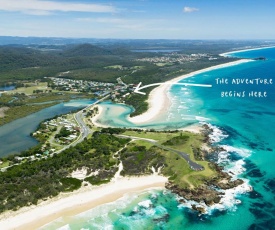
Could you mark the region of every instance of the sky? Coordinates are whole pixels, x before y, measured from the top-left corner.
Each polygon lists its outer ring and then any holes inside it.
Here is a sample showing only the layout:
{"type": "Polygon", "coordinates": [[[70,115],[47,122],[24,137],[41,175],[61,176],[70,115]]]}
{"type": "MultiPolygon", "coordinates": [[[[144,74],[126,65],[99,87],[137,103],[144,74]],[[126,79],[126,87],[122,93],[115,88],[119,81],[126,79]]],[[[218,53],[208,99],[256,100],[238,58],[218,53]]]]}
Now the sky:
{"type": "Polygon", "coordinates": [[[0,36],[24,36],[53,37],[94,38],[148,39],[275,39],[275,31],[274,27],[275,17],[275,0],[96,0],[0,0],[0,36]]]}

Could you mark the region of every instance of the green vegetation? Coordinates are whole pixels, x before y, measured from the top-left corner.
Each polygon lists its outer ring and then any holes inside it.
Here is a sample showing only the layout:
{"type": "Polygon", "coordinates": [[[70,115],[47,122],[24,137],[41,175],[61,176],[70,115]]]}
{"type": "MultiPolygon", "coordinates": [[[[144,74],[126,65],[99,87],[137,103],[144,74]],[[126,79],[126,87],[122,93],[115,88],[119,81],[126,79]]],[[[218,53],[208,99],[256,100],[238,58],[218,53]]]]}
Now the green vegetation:
{"type": "MultiPolygon", "coordinates": [[[[9,108],[4,112],[4,117],[0,116],[0,126],[8,123],[14,120],[24,117],[28,115],[39,111],[45,108],[55,105],[61,101],[67,101],[73,98],[86,98],[87,96],[86,94],[82,94],[76,93],[77,94],[67,93],[45,93],[37,94],[30,96],[25,95],[24,93],[20,93],[10,94],[5,93],[0,96],[0,108],[5,107],[9,108]]],[[[89,94],[89,99],[91,96],[89,94]]]]}
{"type": "Polygon", "coordinates": [[[181,131],[164,131],[146,130],[127,130],[122,134],[127,135],[142,138],[146,138],[155,140],[162,144],[164,142],[165,142],[170,139],[174,137],[175,137],[179,136],[179,132],[181,131]]]}
{"type": "Polygon", "coordinates": [[[12,121],[26,116],[32,113],[38,112],[39,111],[43,109],[54,105],[58,103],[52,102],[54,103],[50,103],[41,105],[29,105],[15,106],[11,107],[5,112],[5,116],[0,118],[0,126],[8,123],[12,121]]]}
{"type": "Polygon", "coordinates": [[[151,167],[157,168],[162,166],[163,165],[165,160],[163,156],[161,156],[159,148],[155,147],[151,147],[150,149],[147,149],[146,146],[137,145],[137,143],[131,143],[127,148],[121,151],[120,156],[121,161],[122,159],[123,167],[123,171],[120,173],[123,175],[138,175],[151,174],[152,172],[151,167]]]}
{"type": "MultiPolygon", "coordinates": [[[[207,58],[200,58],[193,61],[167,61],[157,65],[153,62],[144,60],[144,58],[157,58],[164,57],[169,59],[169,55],[160,53],[149,53],[131,52],[132,46],[139,46],[142,44],[135,44],[135,42],[131,42],[132,45],[107,45],[106,47],[102,47],[86,44],[62,46],[58,46],[58,50],[52,49],[40,49],[34,46],[28,47],[14,47],[10,46],[4,47],[0,47],[0,64],[1,68],[0,73],[0,85],[15,83],[19,85],[24,81],[33,81],[37,80],[49,82],[49,79],[44,77],[57,77],[115,83],[118,77],[127,84],[137,84],[142,81],[143,85],[166,81],[178,76],[189,73],[193,71],[234,60],[233,58],[220,57],[215,53],[217,48],[216,45],[209,45],[205,47],[201,45],[195,45],[188,42],[181,44],[177,44],[184,50],[185,54],[190,54],[194,52],[201,52],[205,53],[206,49],[214,57],[211,61],[207,58]]],[[[149,88],[144,92],[147,92],[147,96],[134,94],[129,95],[123,99],[127,105],[131,105],[135,109],[131,116],[139,115],[148,109],[148,104],[146,101],[148,94],[153,88],[149,88]]],[[[28,94],[35,92],[45,91],[46,83],[38,83],[42,85],[34,85],[28,88],[21,88],[16,91],[28,94]]],[[[229,45],[220,44],[221,47],[229,47],[229,45]]],[[[143,46],[147,46],[144,42],[143,46]]]]}
{"type": "Polygon", "coordinates": [[[67,127],[62,127],[59,133],[55,135],[55,138],[67,137],[72,133],[70,131],[65,128],[67,127]]]}
{"type": "MultiPolygon", "coordinates": [[[[145,158],[144,168],[147,164],[147,169],[138,167],[139,168],[132,167],[131,171],[132,170],[140,170],[142,174],[151,170],[149,166],[153,166],[152,160],[150,157],[152,151],[158,155],[154,155],[154,158],[157,158],[159,163],[158,168],[162,165],[165,166],[162,170],[163,174],[169,177],[169,180],[172,181],[181,188],[194,188],[202,185],[205,181],[217,176],[216,172],[213,168],[209,166],[209,162],[199,159],[195,157],[195,153],[201,149],[201,146],[204,141],[204,137],[203,135],[180,131],[176,132],[160,132],[138,131],[129,131],[129,130],[122,133],[125,135],[142,138],[152,139],[157,141],[157,147],[151,142],[147,142],[147,144],[144,144],[145,140],[134,141],[134,143],[144,147],[140,148],[149,156],[145,158]],[[191,160],[205,167],[203,171],[196,171],[192,170],[187,162],[178,154],[174,152],[165,150],[160,148],[162,145],[189,154],[191,160]]],[[[134,155],[135,151],[131,151],[132,155],[130,153],[127,165],[136,165],[141,156],[138,154],[134,155]]]]}
{"type": "MultiPolygon", "coordinates": [[[[118,138],[112,135],[96,132],[91,139],[85,140],[79,144],[66,150],[55,156],[33,161],[29,160],[24,163],[12,167],[4,172],[0,172],[0,212],[7,210],[15,210],[21,207],[36,204],[40,200],[55,196],[62,192],[72,191],[79,188],[81,184],[79,180],[71,177],[71,172],[86,166],[89,172],[99,171],[96,178],[88,178],[87,181],[96,184],[106,182],[114,175],[117,170],[116,163],[113,158],[113,154],[123,147],[129,140],[118,138]]],[[[39,147],[37,147],[25,152],[20,155],[20,157],[37,154],[39,147]]],[[[10,156],[9,160],[15,163],[17,162],[17,158],[10,156]]]]}
{"type": "Polygon", "coordinates": [[[85,178],[85,181],[88,181],[90,184],[95,185],[99,185],[104,184],[110,182],[110,181],[112,174],[111,174],[109,179],[107,176],[107,179],[101,179],[100,177],[94,176],[89,177],[85,178]]]}
{"type": "MultiPolygon", "coordinates": [[[[145,101],[148,97],[148,93],[147,95],[147,96],[142,95],[138,94],[130,94],[129,96],[124,99],[125,103],[133,107],[134,109],[134,111],[129,115],[132,117],[136,116],[145,112],[148,110],[148,103],[149,102],[145,101]]],[[[148,92],[148,90],[146,91],[148,92]]]]}
{"type": "Polygon", "coordinates": [[[80,188],[81,186],[81,180],[79,180],[75,178],[74,178],[66,177],[68,178],[64,178],[60,179],[60,181],[63,185],[65,188],[64,192],[65,191],[68,192],[76,190],[80,188]]]}

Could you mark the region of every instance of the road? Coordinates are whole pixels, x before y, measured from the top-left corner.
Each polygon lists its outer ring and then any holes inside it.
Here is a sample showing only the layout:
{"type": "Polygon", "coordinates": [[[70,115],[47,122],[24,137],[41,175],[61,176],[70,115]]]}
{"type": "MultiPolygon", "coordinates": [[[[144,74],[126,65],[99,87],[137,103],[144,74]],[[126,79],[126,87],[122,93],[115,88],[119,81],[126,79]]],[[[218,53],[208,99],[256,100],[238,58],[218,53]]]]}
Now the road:
{"type": "Polygon", "coordinates": [[[83,109],[74,114],[74,117],[77,123],[80,128],[80,134],[76,141],[64,147],[64,148],[53,153],[50,155],[57,154],[72,146],[74,146],[81,142],[86,138],[87,138],[90,133],[91,133],[90,129],[86,124],[84,121],[84,116],[86,115],[87,111],[91,109],[92,107],[101,102],[109,97],[109,94],[89,105],[83,109]]]}
{"type": "Polygon", "coordinates": [[[167,147],[162,145],[158,144],[156,140],[146,138],[142,138],[133,136],[123,135],[116,135],[119,137],[127,138],[131,138],[133,140],[142,140],[147,141],[162,149],[177,153],[179,155],[186,160],[189,165],[191,168],[192,169],[198,171],[204,170],[204,167],[191,160],[189,154],[188,154],[184,152],[167,147]]]}
{"type": "Polygon", "coordinates": [[[109,95],[109,94],[104,97],[96,101],[90,105],[81,110],[76,113],[75,114],[75,119],[79,126],[80,127],[81,137],[79,138],[74,142],[73,141],[73,145],[75,145],[81,142],[91,133],[90,129],[86,124],[84,121],[84,116],[86,115],[87,111],[91,109],[92,107],[101,102],[110,96],[109,95]]]}
{"type": "MultiPolygon", "coordinates": [[[[90,109],[97,104],[101,102],[109,97],[110,93],[109,94],[89,105],[83,109],[74,114],[75,119],[78,124],[79,125],[81,134],[80,135],[77,140],[61,149],[55,152],[50,154],[50,156],[53,156],[54,154],[58,154],[72,146],[74,146],[79,143],[83,141],[91,132],[89,128],[85,123],[83,119],[86,114],[86,111],[90,109]]],[[[1,169],[2,172],[8,169],[9,168],[20,164],[16,164],[2,168],[1,169]]]]}

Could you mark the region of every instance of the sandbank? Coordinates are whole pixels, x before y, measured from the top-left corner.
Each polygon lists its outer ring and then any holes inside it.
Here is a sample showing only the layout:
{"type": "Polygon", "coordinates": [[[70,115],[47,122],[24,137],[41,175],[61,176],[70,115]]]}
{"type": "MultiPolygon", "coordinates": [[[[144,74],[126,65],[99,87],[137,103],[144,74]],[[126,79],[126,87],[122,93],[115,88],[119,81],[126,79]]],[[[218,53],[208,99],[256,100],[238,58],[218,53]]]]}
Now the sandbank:
{"type": "Polygon", "coordinates": [[[102,124],[97,120],[102,116],[103,112],[103,107],[98,104],[95,105],[95,106],[90,109],[95,108],[99,109],[98,110],[98,113],[94,116],[91,118],[91,120],[93,124],[94,125],[98,127],[107,128],[108,126],[102,124]]]}
{"type": "Polygon", "coordinates": [[[132,177],[126,177],[120,178],[105,185],[97,186],[87,186],[71,193],[63,193],[52,199],[42,202],[36,206],[25,207],[15,212],[11,211],[1,214],[0,219],[0,229],[10,230],[11,229],[21,230],[32,229],[36,229],[45,225],[53,221],[58,218],[68,216],[73,216],[102,204],[112,202],[122,197],[127,194],[153,188],[158,188],[163,189],[168,179],[165,177],[157,175],[148,175],[150,176],[132,177]]]}

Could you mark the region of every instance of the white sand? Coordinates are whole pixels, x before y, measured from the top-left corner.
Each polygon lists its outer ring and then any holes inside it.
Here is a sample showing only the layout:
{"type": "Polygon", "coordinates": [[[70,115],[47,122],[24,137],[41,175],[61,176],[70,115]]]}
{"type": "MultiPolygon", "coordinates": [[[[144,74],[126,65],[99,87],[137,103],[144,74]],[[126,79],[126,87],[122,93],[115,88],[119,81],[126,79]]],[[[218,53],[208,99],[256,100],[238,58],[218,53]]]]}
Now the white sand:
{"type": "Polygon", "coordinates": [[[98,127],[107,128],[108,126],[101,124],[98,120],[103,113],[103,107],[97,104],[98,105],[94,105],[96,106],[92,108],[98,107],[96,108],[98,108],[98,113],[94,116],[91,118],[91,120],[93,124],[94,125],[98,127]]]}
{"type": "Polygon", "coordinates": [[[220,56],[224,56],[225,57],[229,55],[230,54],[234,53],[238,53],[248,51],[259,50],[264,49],[275,48],[275,46],[268,46],[266,47],[252,48],[245,49],[233,51],[228,52],[220,54],[220,56]]]}
{"type": "Polygon", "coordinates": [[[243,63],[249,62],[254,60],[245,59],[235,61],[210,67],[200,70],[184,75],[178,77],[166,82],[167,84],[160,85],[159,87],[153,89],[150,93],[148,101],[149,105],[149,107],[148,111],[140,115],[130,118],[128,119],[132,122],[136,124],[144,123],[150,121],[154,119],[160,114],[168,110],[170,106],[170,102],[167,93],[171,86],[170,83],[175,83],[181,80],[194,76],[194,75],[217,69],[236,65],[243,63]]]}
{"type": "Polygon", "coordinates": [[[36,229],[60,217],[75,215],[90,209],[101,204],[112,202],[120,198],[127,193],[136,192],[151,188],[164,188],[167,178],[159,175],[153,175],[147,176],[124,178],[120,178],[105,185],[99,186],[82,187],[80,190],[69,194],[61,194],[57,197],[41,203],[36,206],[28,207],[23,208],[15,212],[9,212],[3,213],[0,217],[0,229],[10,230],[9,229],[25,230],[36,229]]]}
{"type": "MultiPolygon", "coordinates": [[[[57,197],[41,203],[37,206],[27,207],[21,209],[15,212],[7,212],[0,215],[0,229],[16,229],[20,230],[31,229],[35,229],[44,225],[62,216],[74,215],[90,209],[98,205],[114,201],[121,197],[125,194],[146,189],[157,187],[164,188],[165,182],[167,182],[167,178],[155,175],[132,178],[119,178],[109,183],[109,184],[96,187],[91,186],[83,187],[78,191],[68,194],[61,194],[57,197]]],[[[149,110],[143,114],[129,119],[135,123],[140,123],[147,122],[153,119],[161,113],[169,104],[167,93],[171,86],[164,84],[152,90],[149,96],[149,110]]],[[[192,76],[208,71],[252,61],[245,59],[215,66],[207,68],[184,75],[168,81],[170,84],[192,76]]],[[[102,111],[102,107],[97,105],[99,112],[92,120],[95,125],[103,126],[96,122],[102,111]]],[[[194,126],[195,127],[190,127],[190,131],[199,131],[198,127],[194,126]]]]}

